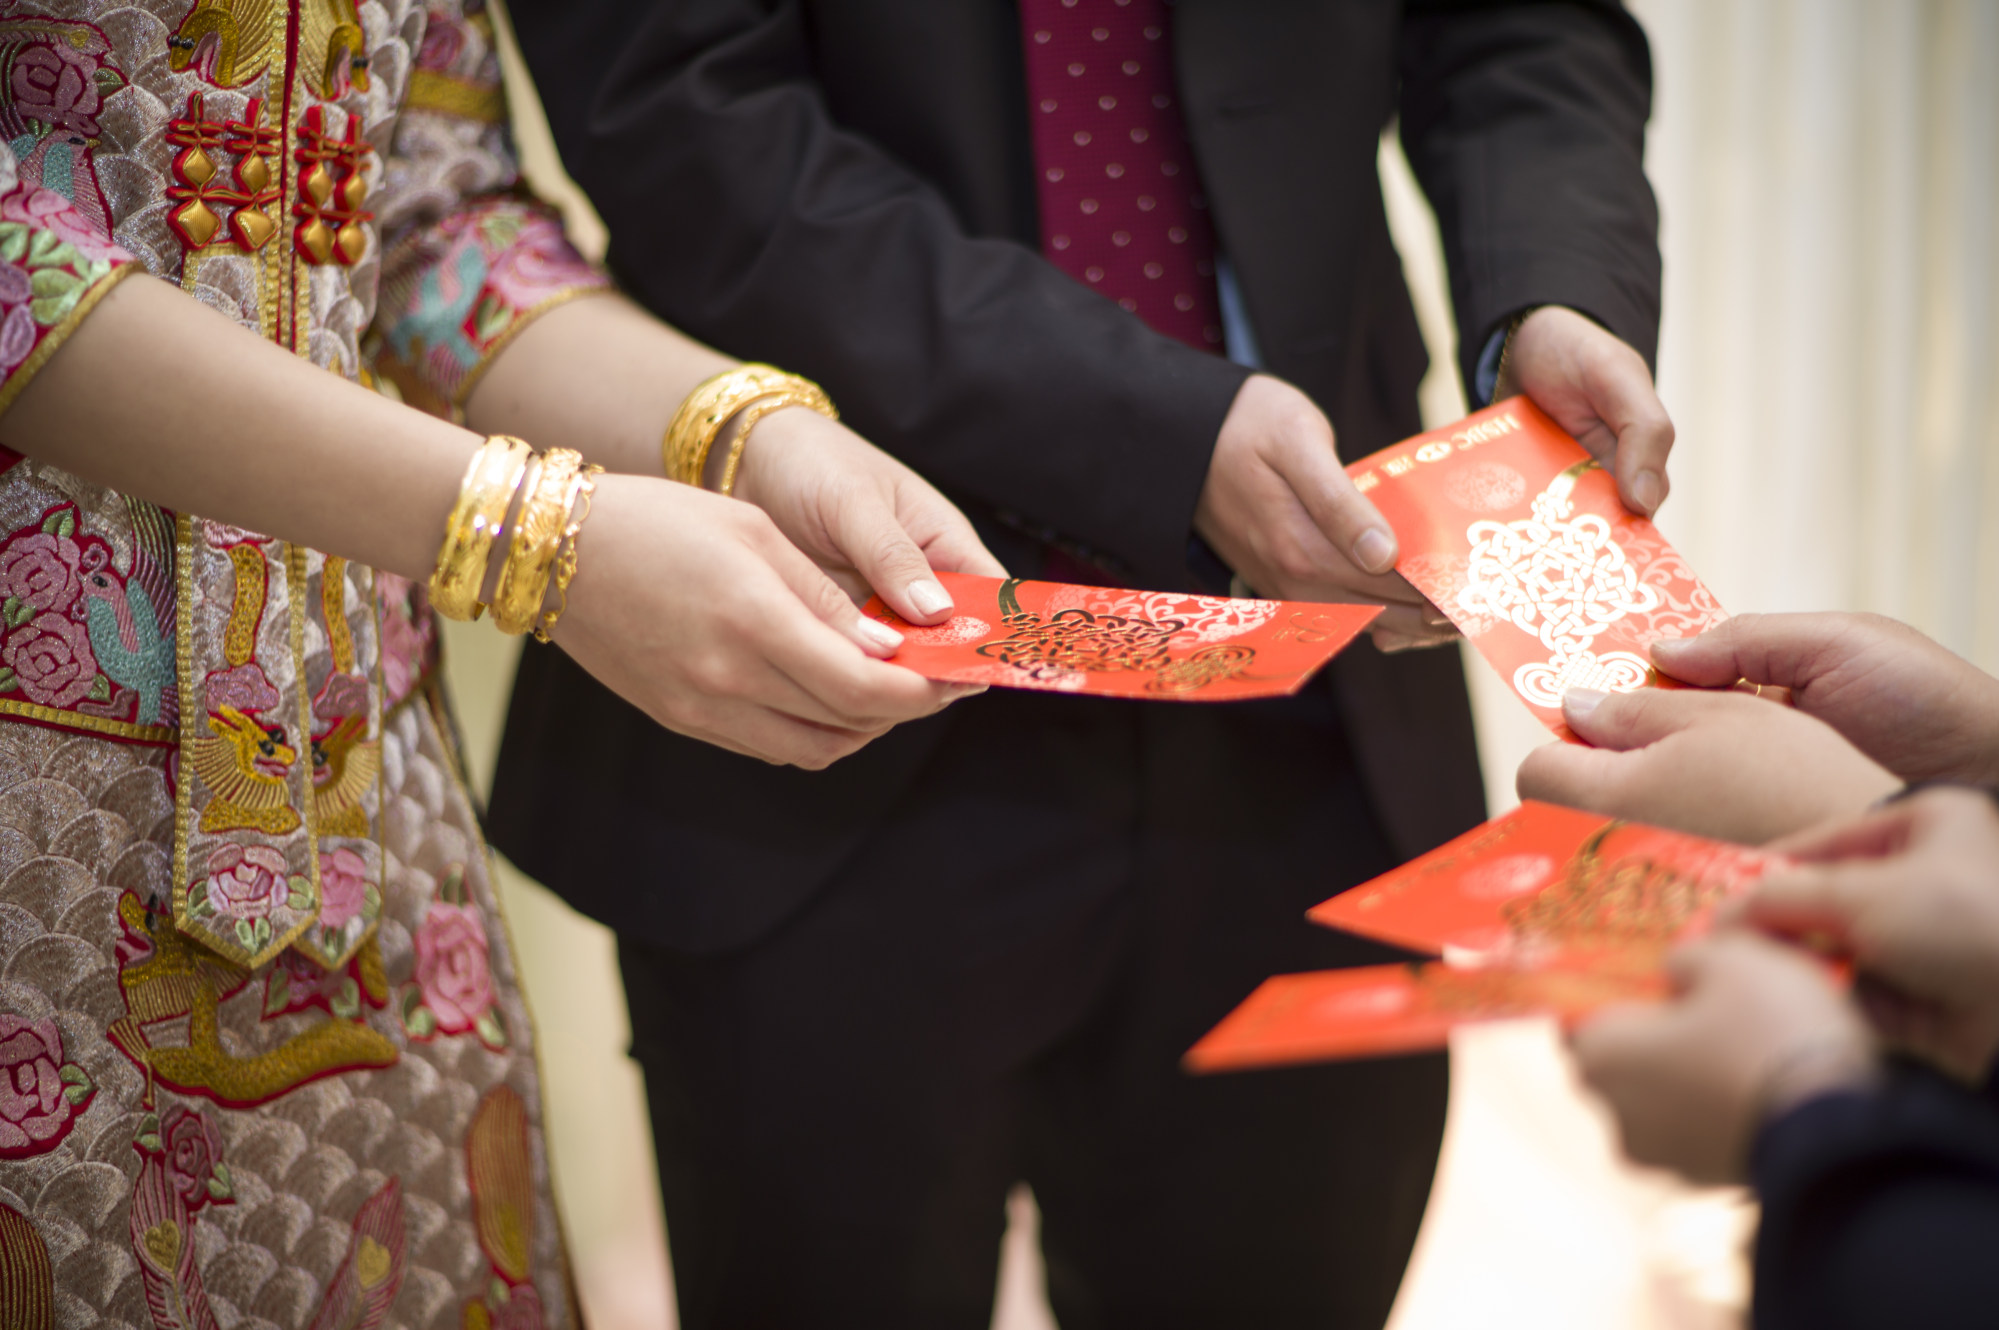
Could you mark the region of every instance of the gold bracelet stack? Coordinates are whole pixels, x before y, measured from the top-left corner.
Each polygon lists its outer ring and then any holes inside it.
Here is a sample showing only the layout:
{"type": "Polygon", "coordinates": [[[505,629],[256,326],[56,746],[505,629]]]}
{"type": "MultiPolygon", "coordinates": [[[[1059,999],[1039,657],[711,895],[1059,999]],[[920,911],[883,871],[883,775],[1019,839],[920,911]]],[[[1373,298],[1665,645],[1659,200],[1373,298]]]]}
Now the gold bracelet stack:
{"type": "Polygon", "coordinates": [[[761,417],[789,406],[803,406],[835,421],[839,414],[827,394],[814,382],[765,364],[746,364],[708,379],[696,387],[683,402],[664,433],[662,459],[668,478],[701,487],[715,441],[733,418],[742,418],[731,445],[718,486],[720,494],[731,495],[749,432],[761,417]]]}
{"type": "Polygon", "coordinates": [[[577,538],[592,509],[596,476],[602,473],[603,467],[592,464],[582,468],[578,474],[576,496],[569,506],[570,520],[561,537],[561,549],[554,566],[553,583],[557,602],[544,612],[532,633],[539,642],[549,643],[550,632],[566,609],[568,590],[576,574],[578,563],[577,538]]]}
{"type": "Polygon", "coordinates": [[[439,613],[452,620],[467,621],[477,619],[485,607],[478,598],[486,579],[491,551],[522,480],[533,451],[524,441],[506,436],[492,436],[472,459],[464,478],[458,500],[448,518],[445,539],[429,585],[431,603],[439,613]]]}
{"type": "Polygon", "coordinates": [[[477,599],[488,575],[492,550],[504,528],[510,533],[505,561],[499,569],[491,606],[494,624],[508,634],[532,632],[543,642],[566,608],[567,591],[577,569],[577,542],[601,467],[584,464],[579,452],[555,448],[539,455],[519,440],[495,436],[476,454],[446,528],[447,532],[431,582],[432,602],[447,618],[474,620],[488,607],[477,599]],[[552,583],[558,593],[555,607],[542,609],[552,583]]]}

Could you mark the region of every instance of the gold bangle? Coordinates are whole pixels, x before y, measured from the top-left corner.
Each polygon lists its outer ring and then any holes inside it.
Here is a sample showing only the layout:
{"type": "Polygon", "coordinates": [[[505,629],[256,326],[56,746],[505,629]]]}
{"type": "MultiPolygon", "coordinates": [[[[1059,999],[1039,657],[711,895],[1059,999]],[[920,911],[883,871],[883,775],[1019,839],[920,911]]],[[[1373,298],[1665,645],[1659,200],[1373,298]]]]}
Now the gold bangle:
{"type": "Polygon", "coordinates": [[[748,402],[787,388],[792,377],[774,367],[762,364],[745,364],[702,381],[685,399],[670,422],[662,440],[662,458],[667,478],[700,487],[712,445],[730,418],[748,402]]]}
{"type": "Polygon", "coordinates": [[[536,472],[522,485],[524,497],[513,528],[507,561],[503,565],[492,603],[493,623],[502,631],[514,635],[531,631],[539,618],[574,492],[571,485],[582,465],[580,452],[556,447],[539,456],[536,472]]]}
{"type": "MultiPolygon", "coordinates": [[[[791,404],[808,406],[835,420],[839,416],[824,391],[814,382],[765,364],[746,364],[702,382],[681,404],[662,438],[662,461],[668,478],[701,487],[714,443],[731,419],[752,403],[769,396],[790,395],[796,398],[791,404]]],[[[744,430],[739,431],[731,455],[739,457],[744,430]]],[[[733,462],[728,470],[733,485],[733,462]]]]}
{"type": "Polygon", "coordinates": [[[485,581],[491,550],[522,481],[532,450],[523,440],[499,435],[489,437],[468,465],[458,498],[448,518],[445,536],[429,586],[431,605],[441,614],[456,621],[476,620],[486,607],[478,600],[485,581]]]}
{"type": "Polygon", "coordinates": [[[553,574],[556,604],[543,612],[533,631],[536,640],[545,644],[551,640],[550,633],[567,608],[567,594],[578,568],[577,537],[592,511],[596,477],[604,472],[601,466],[592,464],[584,467],[577,473],[566,508],[568,523],[563,533],[561,549],[555,563],[553,574]]]}
{"type": "Polygon", "coordinates": [[[795,379],[794,385],[779,393],[759,399],[746,406],[738,413],[739,425],[730,445],[718,486],[718,492],[726,497],[732,495],[738,471],[751,430],[765,416],[790,407],[805,407],[835,421],[840,417],[830,399],[819,386],[807,380],[795,379]]]}

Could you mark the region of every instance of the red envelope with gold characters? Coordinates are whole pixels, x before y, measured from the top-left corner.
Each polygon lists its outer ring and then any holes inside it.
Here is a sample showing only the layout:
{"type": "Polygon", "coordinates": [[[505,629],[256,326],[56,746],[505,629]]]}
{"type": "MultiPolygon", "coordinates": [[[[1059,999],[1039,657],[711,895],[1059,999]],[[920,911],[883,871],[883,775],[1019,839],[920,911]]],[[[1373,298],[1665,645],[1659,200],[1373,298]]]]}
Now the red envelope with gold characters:
{"type": "Polygon", "coordinates": [[[1496,404],[1448,427],[1414,437],[1350,465],[1347,472],[1395,530],[1402,553],[1396,568],[1447,615],[1525,702],[1561,738],[1572,739],[1559,711],[1562,694],[1572,686],[1622,692],[1661,682],[1649,663],[1652,641],[1697,635],[1726,618],[1717,601],[1649,521],[1623,508],[1611,476],[1572,438],[1523,396],[1496,404]]]}
{"type": "Polygon", "coordinates": [[[1657,967],[1569,962],[1533,967],[1456,968],[1439,962],[1376,966],[1271,977],[1184,1055],[1184,1065],[1193,1072],[1208,1072],[1416,1052],[1444,1047],[1452,1027],[1471,1022],[1549,1015],[1569,1024],[1609,1003],[1663,998],[1667,983],[1657,967]]]}
{"type": "Polygon", "coordinates": [[[1187,1054],[1190,1070],[1210,1071],[1390,1054],[1442,1047],[1451,1028],[1466,1022],[1548,1014],[1570,1024],[1606,1004],[1666,996],[1665,955],[1672,943],[1707,930],[1717,907],[1790,859],[1766,852],[1530,801],[1398,869],[1332,898],[1307,913],[1322,924],[1444,958],[1437,961],[1275,977],[1265,982],[1187,1054]]]}
{"type": "Polygon", "coordinates": [[[1718,904],[1741,894],[1768,872],[1791,863],[1781,855],[1532,801],[1388,873],[1334,897],[1307,912],[1314,922],[1415,950],[1476,963],[1619,951],[1658,959],[1674,941],[1704,930],[1718,904]]]}
{"type": "Polygon", "coordinates": [[[934,680],[1153,700],[1223,701],[1291,695],[1381,613],[1381,606],[1287,602],[1131,590],[944,573],[938,575],[954,599],[955,615],[943,625],[924,627],[902,621],[877,596],[862,611],[905,635],[894,662],[934,680]]]}

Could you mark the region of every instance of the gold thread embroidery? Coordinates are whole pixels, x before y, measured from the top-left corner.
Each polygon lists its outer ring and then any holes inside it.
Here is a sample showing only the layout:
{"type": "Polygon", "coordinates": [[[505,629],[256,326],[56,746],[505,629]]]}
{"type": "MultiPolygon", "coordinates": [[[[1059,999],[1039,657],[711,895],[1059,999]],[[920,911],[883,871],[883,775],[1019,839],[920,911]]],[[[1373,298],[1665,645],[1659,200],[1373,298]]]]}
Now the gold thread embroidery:
{"type": "Polygon", "coordinates": [[[521,1283],[529,1273],[530,1246],[535,1220],[535,1201],[530,1152],[531,1128],[524,1103],[512,1088],[502,1083],[488,1092],[474,1115],[466,1135],[467,1169],[479,1244],[497,1270],[512,1283],[521,1283]]]}
{"type": "Polygon", "coordinates": [[[416,69],[411,74],[405,106],[406,110],[429,111],[487,123],[505,123],[509,116],[504,84],[481,84],[459,79],[433,70],[416,69]]]}
{"type": "MultiPolygon", "coordinates": [[[[304,640],[308,571],[308,551],[303,547],[287,542],[286,549],[290,621],[290,643],[298,705],[298,734],[309,743],[313,728],[311,698],[306,684],[307,668],[304,640]]],[[[310,769],[306,773],[303,806],[307,870],[311,891],[311,903],[304,912],[305,924],[316,923],[323,898],[318,843],[319,830],[316,820],[310,769]]]]}
{"type": "Polygon", "coordinates": [[[179,932],[166,916],[148,912],[135,896],[126,893],[116,907],[122,920],[153,945],[153,955],[122,968],[119,977],[129,1014],[112,1023],[106,1035],[128,1057],[172,1089],[211,1096],[224,1103],[244,1105],[265,1101],[329,1072],[394,1065],[400,1056],[396,1044],[366,1024],[330,1019],[311,1026],[265,1052],[250,1056],[233,1056],[223,1044],[218,1026],[222,991],[242,985],[248,967],[207,953],[179,932]],[[187,1016],[189,1041],[185,1047],[154,1047],[143,1025],[187,1016]]]}
{"type": "Polygon", "coordinates": [[[211,797],[200,818],[201,832],[253,829],[277,836],[298,829],[303,819],[293,805],[290,781],[298,750],[282,741],[276,728],[270,731],[234,707],[226,705],[206,721],[212,736],[199,738],[187,746],[192,769],[210,789],[211,797]]]}
{"type": "MultiPolygon", "coordinates": [[[[193,645],[195,542],[193,519],[184,513],[176,516],[176,653],[180,706],[184,717],[205,711],[197,684],[193,645]]],[[[191,791],[192,782],[183,774],[175,782],[174,892],[176,909],[182,909],[189,879],[191,791]]],[[[183,764],[189,761],[189,735],[194,732],[192,726],[182,726],[180,754],[183,764]]]]}
{"type": "Polygon", "coordinates": [[[231,668],[242,667],[254,657],[256,633],[268,601],[268,569],[266,555],[258,545],[246,543],[233,546],[227,551],[234,569],[234,589],[231,609],[223,639],[224,657],[231,668]]]}
{"type": "Polygon", "coordinates": [[[323,757],[326,779],[316,782],[313,794],[314,819],[320,835],[366,839],[369,833],[369,820],[364,802],[367,791],[374,785],[381,769],[380,741],[363,739],[367,719],[360,714],[345,717],[323,738],[316,741],[316,757],[323,757]]]}
{"type": "Polygon", "coordinates": [[[180,731],[178,727],[146,725],[95,716],[34,703],[0,698],[0,717],[13,716],[25,720],[81,730],[146,744],[162,745],[177,743],[180,731]]]}
{"type": "Polygon", "coordinates": [[[324,558],[321,576],[321,607],[335,668],[340,673],[351,674],[355,667],[355,653],[353,635],[345,613],[345,580],[347,561],[341,556],[329,555],[324,558]]]}

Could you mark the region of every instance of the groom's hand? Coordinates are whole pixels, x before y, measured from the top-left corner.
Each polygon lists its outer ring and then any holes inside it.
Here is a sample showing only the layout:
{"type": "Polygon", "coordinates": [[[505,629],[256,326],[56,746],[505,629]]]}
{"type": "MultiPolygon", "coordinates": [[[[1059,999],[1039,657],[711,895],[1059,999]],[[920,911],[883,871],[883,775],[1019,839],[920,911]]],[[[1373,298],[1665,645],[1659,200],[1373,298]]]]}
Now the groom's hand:
{"type": "Polygon", "coordinates": [[[1634,348],[1590,319],[1568,308],[1547,305],[1532,313],[1514,332],[1494,398],[1524,393],[1612,473],[1625,506],[1650,517],[1669,493],[1666,464],[1676,434],[1642,357],[1634,348]]]}
{"type": "Polygon", "coordinates": [[[1382,603],[1389,607],[1371,629],[1376,645],[1390,651],[1446,642],[1456,635],[1447,618],[1393,570],[1399,552],[1394,533],[1372,504],[1359,493],[1338,460],[1331,423],[1301,390],[1260,373],[1246,380],[1224,422],[1195,514],[1194,529],[1258,595],[1309,601],[1382,603]]]}

